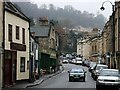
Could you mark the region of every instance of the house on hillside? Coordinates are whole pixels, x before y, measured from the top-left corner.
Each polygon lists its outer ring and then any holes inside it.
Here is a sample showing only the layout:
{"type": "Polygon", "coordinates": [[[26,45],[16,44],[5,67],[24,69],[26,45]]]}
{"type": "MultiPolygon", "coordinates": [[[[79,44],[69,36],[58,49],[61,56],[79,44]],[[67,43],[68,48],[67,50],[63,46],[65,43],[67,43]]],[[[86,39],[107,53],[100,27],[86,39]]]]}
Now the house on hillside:
{"type": "Polygon", "coordinates": [[[10,2],[5,2],[4,13],[5,17],[4,15],[4,42],[3,40],[4,44],[3,43],[4,47],[4,86],[10,86],[15,84],[16,82],[16,81],[29,79],[29,48],[29,23],[30,21],[28,17],[26,16],[20,11],[10,2]]]}

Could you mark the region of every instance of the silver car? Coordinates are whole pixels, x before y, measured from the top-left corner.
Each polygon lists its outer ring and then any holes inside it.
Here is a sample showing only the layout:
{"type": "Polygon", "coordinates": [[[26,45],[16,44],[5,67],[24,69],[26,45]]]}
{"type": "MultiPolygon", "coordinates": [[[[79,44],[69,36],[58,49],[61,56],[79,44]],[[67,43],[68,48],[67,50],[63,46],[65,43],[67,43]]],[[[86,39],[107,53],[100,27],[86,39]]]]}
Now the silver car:
{"type": "Polygon", "coordinates": [[[85,75],[86,71],[85,72],[83,68],[73,68],[75,69],[70,69],[72,70],[68,71],[69,75],[69,80],[70,82],[75,80],[80,81],[81,79],[84,83],[85,81],[86,73],[85,75]]]}
{"type": "MultiPolygon", "coordinates": [[[[100,74],[96,82],[96,89],[98,90],[98,89],[107,87],[111,88],[117,88],[118,89],[120,86],[120,79],[119,70],[117,69],[104,69],[102,70],[101,70],[100,74]]],[[[116,89],[115,89],[115,90],[116,90],[116,89]]]]}

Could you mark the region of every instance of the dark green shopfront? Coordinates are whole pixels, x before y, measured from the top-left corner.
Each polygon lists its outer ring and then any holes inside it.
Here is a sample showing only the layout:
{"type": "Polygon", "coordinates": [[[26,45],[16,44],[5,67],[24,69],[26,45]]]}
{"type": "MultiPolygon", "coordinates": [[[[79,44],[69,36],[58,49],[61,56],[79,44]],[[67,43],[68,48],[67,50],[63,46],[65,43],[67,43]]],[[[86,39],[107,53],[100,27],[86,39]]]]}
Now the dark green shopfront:
{"type": "MultiPolygon", "coordinates": [[[[46,52],[40,52],[39,55],[40,53],[39,57],[40,55],[39,60],[40,60],[39,63],[39,71],[40,69],[39,73],[41,74],[41,70],[44,70],[45,71],[45,75],[46,74],[52,73],[53,66],[57,67],[59,63],[57,57],[56,56],[56,52],[44,53],[46,52]]],[[[57,70],[57,69],[56,68],[56,70],[57,70]]]]}

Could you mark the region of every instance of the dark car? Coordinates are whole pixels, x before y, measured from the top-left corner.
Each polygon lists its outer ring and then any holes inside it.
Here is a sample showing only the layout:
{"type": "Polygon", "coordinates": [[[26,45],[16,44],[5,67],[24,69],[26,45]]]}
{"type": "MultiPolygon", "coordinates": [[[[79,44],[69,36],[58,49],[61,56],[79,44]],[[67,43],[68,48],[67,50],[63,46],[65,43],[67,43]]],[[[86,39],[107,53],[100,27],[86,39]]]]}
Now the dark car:
{"type": "Polygon", "coordinates": [[[109,67],[107,65],[101,64],[96,64],[96,65],[92,71],[91,74],[94,80],[96,80],[97,79],[99,75],[101,70],[103,69],[107,69],[109,67]]]}
{"type": "Polygon", "coordinates": [[[85,66],[89,67],[90,65],[90,61],[89,60],[85,60],[84,63],[85,66]]]}
{"type": "Polygon", "coordinates": [[[92,72],[92,71],[96,65],[96,62],[91,62],[90,64],[89,71],[92,72]]]}
{"type": "Polygon", "coordinates": [[[75,69],[71,69],[69,72],[68,70],[69,76],[69,80],[70,82],[76,80],[78,81],[83,80],[81,81],[85,82],[86,74],[85,75],[86,71],[82,68],[73,68],[75,69]]]}

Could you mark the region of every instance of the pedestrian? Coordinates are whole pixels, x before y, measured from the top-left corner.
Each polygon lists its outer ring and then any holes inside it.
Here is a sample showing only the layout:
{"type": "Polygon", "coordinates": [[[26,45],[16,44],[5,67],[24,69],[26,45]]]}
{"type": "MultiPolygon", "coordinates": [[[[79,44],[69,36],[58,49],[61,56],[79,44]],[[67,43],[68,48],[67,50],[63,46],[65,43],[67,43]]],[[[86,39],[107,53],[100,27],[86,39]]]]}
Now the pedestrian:
{"type": "Polygon", "coordinates": [[[55,63],[52,67],[53,71],[54,69],[54,74],[56,70],[55,71],[56,67],[55,63]]]}

